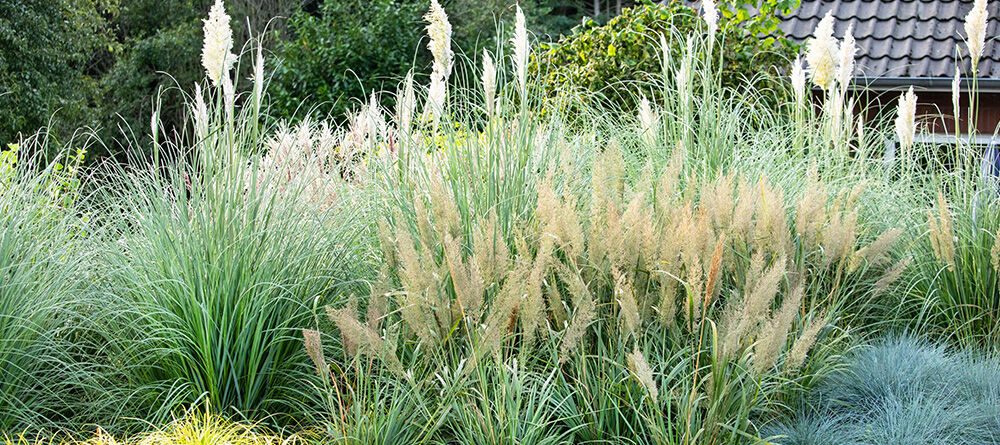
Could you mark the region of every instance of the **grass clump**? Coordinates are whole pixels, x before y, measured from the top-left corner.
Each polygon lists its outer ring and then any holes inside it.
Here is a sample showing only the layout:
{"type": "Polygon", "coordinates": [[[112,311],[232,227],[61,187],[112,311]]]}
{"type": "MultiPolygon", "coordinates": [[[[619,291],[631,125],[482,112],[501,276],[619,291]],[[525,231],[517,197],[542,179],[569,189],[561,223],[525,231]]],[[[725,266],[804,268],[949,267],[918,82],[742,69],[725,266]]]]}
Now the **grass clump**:
{"type": "Polygon", "coordinates": [[[133,359],[146,364],[134,383],[142,389],[142,403],[156,412],[145,414],[161,420],[172,411],[204,400],[214,413],[238,413],[251,418],[295,412],[308,370],[297,333],[312,320],[314,306],[337,301],[341,285],[349,280],[359,266],[351,261],[361,244],[354,242],[354,211],[344,205],[333,176],[318,167],[334,168],[320,162],[324,142],[307,122],[295,132],[282,132],[273,139],[257,139],[264,133],[251,106],[253,97],[237,115],[223,88],[212,87],[208,107],[199,95],[191,106],[197,120],[193,151],[167,146],[160,148],[171,160],[161,168],[155,162],[148,168],[114,170],[106,190],[104,214],[111,229],[109,247],[104,256],[108,289],[127,302],[139,317],[134,326],[133,359]],[[266,143],[276,147],[267,158],[257,157],[266,143]],[[286,175],[294,165],[296,178],[286,175]]]}
{"type": "Polygon", "coordinates": [[[952,351],[945,347],[909,336],[898,336],[855,349],[847,358],[847,367],[831,374],[807,397],[807,404],[792,421],[772,426],[765,430],[775,443],[790,444],[822,444],[847,443],[870,444],[899,443],[993,443],[1000,435],[1000,410],[997,405],[1000,389],[995,377],[1000,369],[1000,365],[994,357],[981,357],[970,351],[952,351]]]}

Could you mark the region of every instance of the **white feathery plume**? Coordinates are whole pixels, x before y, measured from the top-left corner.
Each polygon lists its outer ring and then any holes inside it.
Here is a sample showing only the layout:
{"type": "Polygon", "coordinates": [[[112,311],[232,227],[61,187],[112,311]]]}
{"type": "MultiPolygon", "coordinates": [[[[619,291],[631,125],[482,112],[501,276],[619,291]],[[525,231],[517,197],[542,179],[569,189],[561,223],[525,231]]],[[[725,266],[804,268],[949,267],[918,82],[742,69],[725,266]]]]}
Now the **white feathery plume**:
{"type": "Polygon", "coordinates": [[[975,0],[973,7],[967,15],[965,21],[964,27],[967,35],[966,42],[972,62],[973,67],[978,66],[978,62],[982,55],[985,42],[985,34],[987,23],[988,14],[986,8],[987,4],[986,0],[975,0]]]}
{"type": "Polygon", "coordinates": [[[199,83],[195,83],[194,96],[195,102],[192,109],[195,121],[195,132],[199,141],[203,141],[207,139],[208,135],[209,120],[207,108],[201,88],[199,83]]]}
{"type": "Polygon", "coordinates": [[[405,77],[402,91],[397,93],[397,130],[400,135],[405,137],[409,135],[411,127],[413,114],[415,106],[415,96],[413,74],[410,70],[405,77]]]}
{"type": "Polygon", "coordinates": [[[677,87],[679,95],[679,100],[681,104],[687,104],[689,99],[688,95],[690,79],[692,59],[694,50],[693,47],[693,36],[689,35],[687,40],[685,53],[682,58],[681,65],[677,73],[677,87]]]}
{"type": "Polygon", "coordinates": [[[805,102],[806,90],[806,74],[801,62],[800,57],[797,57],[793,63],[791,71],[791,81],[793,89],[793,93],[797,104],[801,105],[805,102]]]}
{"type": "Polygon", "coordinates": [[[254,66],[253,81],[253,98],[255,110],[259,112],[261,105],[263,91],[264,73],[264,62],[262,52],[262,47],[258,41],[256,58],[254,66]]]}
{"type": "Polygon", "coordinates": [[[496,69],[493,60],[488,51],[484,49],[483,53],[482,80],[482,85],[487,115],[489,117],[493,116],[495,107],[496,79],[496,69]]]}
{"type": "Polygon", "coordinates": [[[658,119],[652,108],[650,101],[643,95],[639,104],[638,119],[640,124],[641,138],[647,146],[651,147],[655,145],[657,121],[658,119]]]}
{"type": "Polygon", "coordinates": [[[527,33],[525,17],[521,8],[517,4],[516,9],[515,27],[514,34],[511,40],[514,48],[514,68],[518,80],[522,98],[526,91],[527,66],[529,53],[527,33]]]}
{"type": "Polygon", "coordinates": [[[902,153],[909,152],[914,142],[915,134],[915,119],[917,98],[913,91],[912,85],[905,94],[900,96],[898,104],[898,113],[895,122],[895,130],[902,149],[902,153]]]}
{"type": "Polygon", "coordinates": [[[208,19],[203,20],[204,38],[202,56],[202,63],[209,78],[215,86],[219,86],[223,75],[231,69],[236,57],[231,53],[233,45],[232,32],[230,26],[230,18],[226,13],[222,0],[216,0],[210,10],[208,19]]]}
{"type": "Polygon", "coordinates": [[[230,124],[233,120],[234,116],[235,94],[235,90],[232,78],[227,72],[222,75],[222,87],[226,117],[230,124]]]}
{"type": "Polygon", "coordinates": [[[445,78],[449,77],[452,69],[453,61],[453,52],[451,48],[451,44],[452,28],[448,20],[448,16],[443,8],[437,0],[431,0],[431,5],[429,11],[424,15],[424,19],[428,22],[426,29],[430,40],[428,44],[428,47],[434,58],[432,70],[445,78]]]}
{"type": "Polygon", "coordinates": [[[436,127],[443,112],[445,103],[447,96],[447,87],[445,79],[432,74],[431,78],[431,82],[428,88],[427,100],[425,104],[423,119],[432,121],[436,127]]]}
{"type": "Polygon", "coordinates": [[[837,61],[838,42],[833,35],[833,19],[832,12],[828,12],[826,16],[821,20],[814,32],[814,37],[807,42],[807,52],[806,57],[813,83],[827,91],[833,87],[837,61]]]}
{"type": "Polygon", "coordinates": [[[704,0],[702,6],[703,18],[708,26],[709,42],[709,46],[711,47],[718,29],[719,12],[716,4],[714,0],[704,0]]]}
{"type": "Polygon", "coordinates": [[[424,120],[431,119],[436,127],[443,111],[447,95],[447,80],[451,72],[453,61],[453,53],[451,49],[451,41],[452,29],[446,13],[437,0],[431,0],[431,8],[424,17],[428,22],[426,28],[429,38],[428,47],[434,58],[430,84],[428,92],[428,98],[424,111],[424,120]]]}
{"type": "Polygon", "coordinates": [[[856,50],[855,39],[853,36],[853,24],[848,26],[844,36],[843,41],[840,46],[838,73],[837,77],[842,92],[846,92],[854,73],[856,50]]]}
{"type": "Polygon", "coordinates": [[[956,134],[959,132],[959,125],[960,111],[959,107],[960,99],[960,70],[956,59],[955,68],[955,73],[951,87],[951,99],[953,107],[953,116],[956,134]]]}

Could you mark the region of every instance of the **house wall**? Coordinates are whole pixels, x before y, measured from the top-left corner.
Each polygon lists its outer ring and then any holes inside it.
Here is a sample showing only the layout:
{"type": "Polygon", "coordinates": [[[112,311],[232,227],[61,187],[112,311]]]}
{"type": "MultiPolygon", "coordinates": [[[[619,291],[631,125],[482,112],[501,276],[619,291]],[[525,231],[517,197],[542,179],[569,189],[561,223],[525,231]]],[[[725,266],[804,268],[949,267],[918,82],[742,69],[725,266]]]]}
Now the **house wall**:
{"type": "MultiPolygon", "coordinates": [[[[951,92],[932,92],[915,89],[918,103],[917,110],[918,119],[924,129],[933,133],[955,134],[955,122],[951,96],[951,92]]],[[[899,96],[903,91],[866,91],[856,95],[856,113],[864,113],[866,121],[874,121],[879,118],[891,120],[895,118],[899,96]]],[[[976,133],[985,135],[1000,134],[1000,93],[979,93],[977,100],[976,133]]],[[[969,95],[964,93],[960,97],[958,124],[962,134],[967,133],[969,118],[969,95]]]]}

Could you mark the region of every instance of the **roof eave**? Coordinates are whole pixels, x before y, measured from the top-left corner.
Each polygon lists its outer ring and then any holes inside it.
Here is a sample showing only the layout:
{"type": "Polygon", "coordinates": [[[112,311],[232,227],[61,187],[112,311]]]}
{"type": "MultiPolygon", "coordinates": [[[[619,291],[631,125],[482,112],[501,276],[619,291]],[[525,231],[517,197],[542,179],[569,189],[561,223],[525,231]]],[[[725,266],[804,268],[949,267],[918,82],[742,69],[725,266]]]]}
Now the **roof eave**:
{"type": "MultiPolygon", "coordinates": [[[[873,91],[887,91],[900,89],[912,86],[928,92],[951,92],[954,78],[948,77],[868,77],[861,76],[853,78],[852,89],[865,89],[873,91]]],[[[978,78],[976,82],[976,88],[979,93],[1000,93],[1000,78],[978,78]]],[[[973,79],[969,78],[961,78],[961,91],[970,91],[973,79]]]]}

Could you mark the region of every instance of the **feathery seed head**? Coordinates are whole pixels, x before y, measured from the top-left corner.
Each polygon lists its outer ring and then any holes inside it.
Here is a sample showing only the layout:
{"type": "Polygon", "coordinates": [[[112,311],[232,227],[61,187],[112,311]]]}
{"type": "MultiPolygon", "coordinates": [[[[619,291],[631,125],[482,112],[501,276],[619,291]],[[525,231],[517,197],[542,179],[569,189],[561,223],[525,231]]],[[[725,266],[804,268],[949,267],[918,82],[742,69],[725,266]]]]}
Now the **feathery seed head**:
{"type": "Polygon", "coordinates": [[[961,84],[960,71],[958,62],[956,60],[955,67],[955,73],[951,87],[951,99],[953,107],[952,118],[955,124],[955,129],[956,133],[959,131],[958,126],[960,115],[960,109],[959,105],[960,101],[960,92],[961,84]]]}
{"type": "Polygon", "coordinates": [[[791,71],[791,82],[796,103],[800,105],[805,102],[806,90],[806,72],[802,65],[800,57],[797,57],[793,63],[791,71]]]}
{"type": "Polygon", "coordinates": [[[204,141],[208,138],[209,130],[209,118],[207,108],[200,85],[196,83],[194,90],[194,96],[195,102],[193,106],[193,113],[195,121],[195,133],[199,142],[204,141]]]}
{"type": "Polygon", "coordinates": [[[483,53],[482,82],[482,86],[484,94],[486,111],[488,117],[493,117],[495,106],[496,82],[496,69],[492,58],[489,52],[484,49],[483,53]]]}
{"type": "Polygon", "coordinates": [[[255,110],[260,110],[263,92],[264,74],[264,61],[262,51],[262,47],[258,41],[256,57],[254,65],[253,84],[253,98],[255,110]]]}
{"type": "Polygon", "coordinates": [[[880,295],[901,277],[906,268],[912,260],[912,257],[907,257],[900,260],[887,269],[881,278],[875,283],[873,293],[876,295],[880,295]]]}
{"type": "Polygon", "coordinates": [[[824,320],[825,316],[821,314],[811,320],[794,344],[788,355],[788,357],[785,363],[787,369],[792,370],[797,370],[804,364],[808,353],[815,343],[820,332],[827,325],[824,320]]]}
{"type": "Polygon", "coordinates": [[[630,368],[634,375],[640,383],[648,392],[653,403],[657,403],[658,397],[658,389],[651,369],[643,353],[637,347],[633,352],[627,355],[628,363],[630,368]]]}
{"type": "Polygon", "coordinates": [[[638,119],[640,124],[641,138],[649,147],[655,146],[657,117],[648,99],[643,95],[639,104],[638,119]]]}
{"type": "Polygon", "coordinates": [[[514,68],[519,84],[523,96],[526,90],[526,85],[527,67],[529,54],[528,41],[525,17],[519,5],[516,5],[516,14],[514,35],[511,40],[514,50],[514,68]]]}
{"type": "Polygon", "coordinates": [[[838,73],[837,77],[840,85],[841,91],[845,91],[849,85],[854,73],[855,61],[855,57],[857,51],[853,34],[853,23],[847,29],[840,47],[838,73]]]}
{"type": "Polygon", "coordinates": [[[219,86],[223,75],[227,75],[235,61],[236,57],[231,53],[233,46],[232,32],[230,26],[230,18],[226,13],[222,0],[216,0],[210,10],[208,19],[203,20],[204,24],[203,28],[204,34],[202,57],[202,63],[209,78],[215,86],[219,86]]]}
{"type": "Polygon", "coordinates": [[[313,362],[316,368],[317,374],[322,377],[329,372],[328,366],[325,360],[322,348],[322,344],[319,331],[310,329],[303,329],[302,332],[304,340],[304,345],[308,355],[313,362]]]}
{"type": "Polygon", "coordinates": [[[899,99],[897,117],[895,121],[895,130],[902,149],[902,153],[908,153],[912,147],[914,142],[916,128],[915,121],[917,98],[913,91],[912,85],[906,93],[902,94],[899,99]]]}
{"type": "Polygon", "coordinates": [[[837,63],[838,43],[833,34],[833,19],[832,12],[828,12],[826,16],[821,20],[814,32],[814,37],[807,42],[807,53],[806,57],[813,83],[827,91],[833,87],[835,73],[837,63]]]}
{"type": "Polygon", "coordinates": [[[397,108],[396,112],[397,118],[397,132],[402,137],[409,136],[411,127],[412,118],[416,102],[413,81],[413,74],[410,70],[406,76],[404,82],[403,89],[397,93],[397,108]]]}
{"type": "Polygon", "coordinates": [[[703,13],[703,18],[708,26],[709,40],[710,42],[714,41],[714,37],[718,28],[719,12],[716,4],[714,0],[704,0],[702,5],[703,13]]]}
{"type": "Polygon", "coordinates": [[[453,53],[451,47],[452,28],[445,11],[437,0],[431,0],[431,5],[429,11],[425,14],[424,18],[428,23],[426,28],[429,38],[428,48],[432,54],[434,59],[432,70],[437,73],[446,80],[450,75],[453,63],[453,53]]]}
{"type": "Polygon", "coordinates": [[[971,60],[974,67],[978,66],[978,62],[982,55],[985,42],[985,33],[987,24],[988,14],[986,8],[987,4],[987,0],[975,0],[973,7],[967,15],[965,20],[966,42],[971,60]]]}

